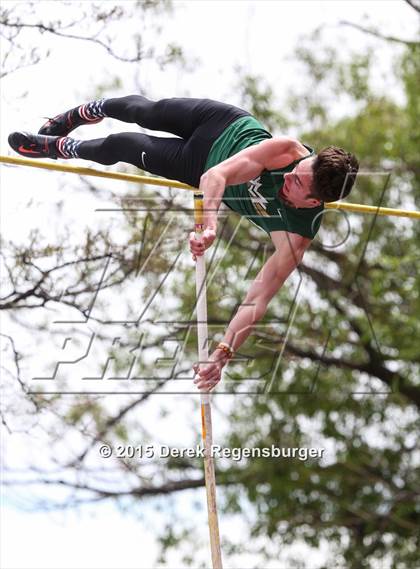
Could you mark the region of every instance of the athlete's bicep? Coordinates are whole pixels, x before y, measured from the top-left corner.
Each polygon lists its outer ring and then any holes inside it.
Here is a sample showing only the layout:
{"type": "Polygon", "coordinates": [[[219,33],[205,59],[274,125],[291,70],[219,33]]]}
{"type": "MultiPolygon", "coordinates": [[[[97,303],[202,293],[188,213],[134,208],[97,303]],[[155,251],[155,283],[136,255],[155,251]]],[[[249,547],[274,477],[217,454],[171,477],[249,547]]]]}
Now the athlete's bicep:
{"type": "Polygon", "coordinates": [[[312,239],[304,237],[299,234],[282,230],[278,230],[270,232],[270,236],[276,251],[283,255],[289,255],[302,258],[304,253],[311,243],[312,239]]]}
{"type": "Polygon", "coordinates": [[[264,169],[263,163],[251,152],[247,152],[252,149],[248,148],[238,153],[217,165],[213,169],[224,178],[225,184],[226,186],[239,184],[247,182],[260,174],[264,169]]]}
{"type": "Polygon", "coordinates": [[[283,167],[291,163],[296,157],[296,149],[298,142],[287,137],[265,140],[256,145],[251,146],[241,151],[215,166],[214,169],[225,178],[226,185],[233,185],[246,182],[256,177],[264,170],[274,169],[283,167]]]}

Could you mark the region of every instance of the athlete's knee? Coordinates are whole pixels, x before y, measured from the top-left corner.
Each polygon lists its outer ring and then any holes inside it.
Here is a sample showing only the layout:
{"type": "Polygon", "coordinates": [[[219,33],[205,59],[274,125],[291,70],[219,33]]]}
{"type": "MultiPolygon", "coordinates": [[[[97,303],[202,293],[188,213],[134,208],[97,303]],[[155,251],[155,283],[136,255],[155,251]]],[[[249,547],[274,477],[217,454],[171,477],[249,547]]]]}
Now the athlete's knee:
{"type": "Polygon", "coordinates": [[[147,116],[153,103],[153,102],[140,95],[129,95],[123,97],[107,99],[105,102],[104,107],[105,112],[110,116],[126,122],[138,122],[143,116],[147,116]]]}
{"type": "Polygon", "coordinates": [[[130,95],[126,97],[125,96],[124,101],[125,111],[129,117],[132,122],[139,122],[143,120],[153,111],[153,107],[155,103],[144,97],[139,95],[130,95]]]}
{"type": "Polygon", "coordinates": [[[121,153],[124,147],[126,142],[121,134],[117,133],[118,134],[112,134],[105,138],[101,144],[100,152],[101,158],[104,164],[109,165],[114,164],[121,160],[121,153]]]}

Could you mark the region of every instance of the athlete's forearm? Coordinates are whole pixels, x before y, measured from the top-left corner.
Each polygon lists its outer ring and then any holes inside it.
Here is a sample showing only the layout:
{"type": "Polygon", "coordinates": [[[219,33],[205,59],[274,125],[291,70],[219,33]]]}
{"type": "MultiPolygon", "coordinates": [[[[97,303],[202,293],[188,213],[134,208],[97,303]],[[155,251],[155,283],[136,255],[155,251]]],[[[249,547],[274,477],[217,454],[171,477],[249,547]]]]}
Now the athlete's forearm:
{"type": "Polygon", "coordinates": [[[251,333],[255,324],[263,317],[267,309],[267,304],[265,300],[261,299],[258,299],[248,304],[244,302],[239,308],[236,314],[229,324],[222,341],[230,345],[231,349],[235,352],[245,341],[251,333]]]}
{"type": "MultiPolygon", "coordinates": [[[[241,305],[237,313],[230,323],[224,335],[222,342],[227,343],[234,352],[243,344],[252,331],[254,325],[265,313],[267,306],[265,303],[258,302],[254,306],[248,305],[241,305]]],[[[224,366],[228,363],[229,359],[225,352],[220,349],[216,349],[212,355],[212,359],[220,362],[224,366]]]]}
{"type": "Polygon", "coordinates": [[[240,306],[237,313],[231,321],[226,331],[222,341],[230,345],[231,349],[235,352],[244,343],[252,331],[255,324],[262,319],[266,312],[270,301],[281,288],[289,276],[301,261],[303,257],[307,244],[305,243],[300,245],[296,245],[295,249],[291,249],[291,244],[274,253],[263,266],[251,286],[244,301],[240,306]]]}
{"type": "Polygon", "coordinates": [[[216,169],[211,169],[201,176],[199,189],[203,192],[204,200],[204,223],[207,228],[217,229],[217,217],[218,211],[225,189],[225,180],[223,176],[218,173],[216,169]]]}

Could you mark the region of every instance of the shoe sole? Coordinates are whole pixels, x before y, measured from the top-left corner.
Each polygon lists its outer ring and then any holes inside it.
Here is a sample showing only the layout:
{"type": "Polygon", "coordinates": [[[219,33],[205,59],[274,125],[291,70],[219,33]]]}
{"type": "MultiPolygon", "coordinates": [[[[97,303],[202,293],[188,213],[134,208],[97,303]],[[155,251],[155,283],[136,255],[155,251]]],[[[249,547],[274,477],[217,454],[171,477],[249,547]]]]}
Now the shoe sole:
{"type": "Polygon", "coordinates": [[[33,135],[29,133],[23,132],[15,132],[10,134],[8,139],[9,144],[14,151],[23,156],[35,158],[40,157],[55,159],[58,158],[55,156],[51,156],[48,152],[36,150],[32,150],[31,148],[28,148],[28,138],[33,135]]]}

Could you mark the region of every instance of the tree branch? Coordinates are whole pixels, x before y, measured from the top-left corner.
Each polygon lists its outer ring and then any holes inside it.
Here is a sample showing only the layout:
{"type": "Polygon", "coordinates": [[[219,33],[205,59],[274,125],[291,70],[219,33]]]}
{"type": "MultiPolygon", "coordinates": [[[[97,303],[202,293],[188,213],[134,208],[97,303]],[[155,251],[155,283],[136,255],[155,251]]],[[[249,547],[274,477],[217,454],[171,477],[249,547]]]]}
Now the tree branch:
{"type": "Polygon", "coordinates": [[[95,436],[87,446],[85,449],[69,466],[73,466],[77,463],[81,463],[88,453],[94,446],[98,442],[102,441],[110,429],[111,429],[118,423],[131,411],[140,404],[145,402],[149,397],[163,386],[167,382],[167,378],[157,383],[155,387],[135,400],[124,407],[115,415],[107,420],[103,428],[95,436]]]}
{"type": "Polygon", "coordinates": [[[36,24],[28,24],[20,22],[11,22],[7,21],[0,22],[3,26],[12,28],[21,29],[27,28],[28,29],[37,29],[42,33],[46,32],[64,38],[92,42],[104,48],[111,56],[120,61],[130,63],[140,62],[142,60],[146,57],[143,53],[140,45],[137,45],[137,52],[135,56],[130,58],[117,55],[110,46],[97,38],[93,37],[80,36],[73,34],[60,32],[51,27],[40,23],[36,24]]]}
{"type": "Polygon", "coordinates": [[[420,45],[420,42],[412,40],[406,40],[393,36],[383,35],[376,31],[354,23],[346,21],[340,21],[338,25],[342,25],[352,27],[362,32],[375,37],[383,40],[401,44],[406,46],[415,47],[420,45]]]}
{"type": "Polygon", "coordinates": [[[420,4],[416,4],[414,0],[405,0],[406,3],[415,10],[419,13],[420,13],[420,4]]]}

